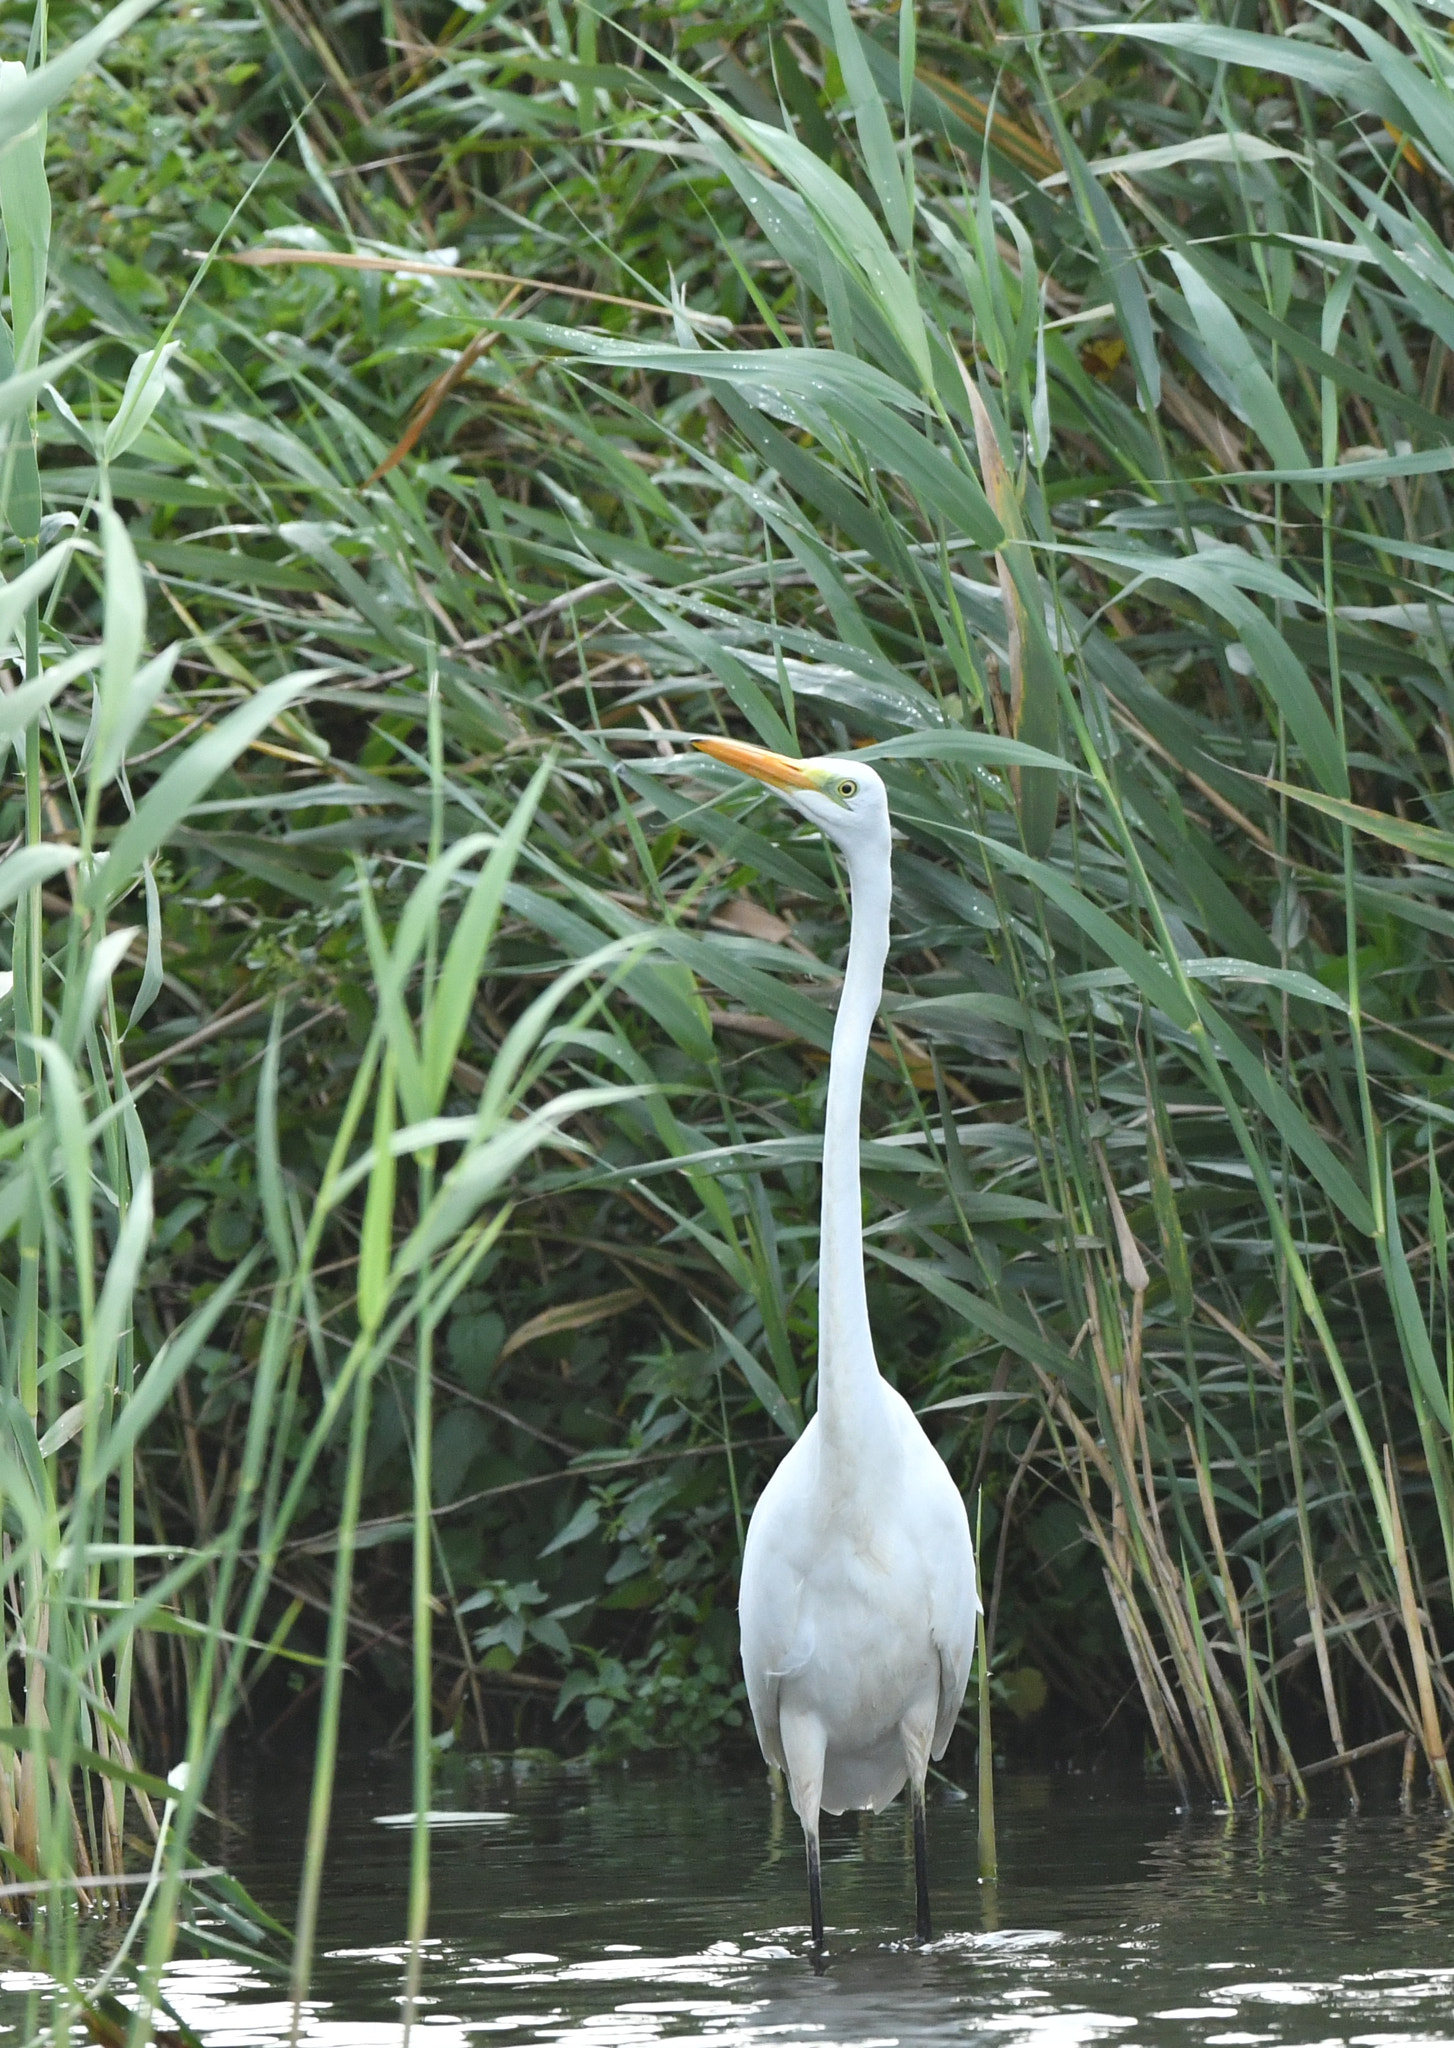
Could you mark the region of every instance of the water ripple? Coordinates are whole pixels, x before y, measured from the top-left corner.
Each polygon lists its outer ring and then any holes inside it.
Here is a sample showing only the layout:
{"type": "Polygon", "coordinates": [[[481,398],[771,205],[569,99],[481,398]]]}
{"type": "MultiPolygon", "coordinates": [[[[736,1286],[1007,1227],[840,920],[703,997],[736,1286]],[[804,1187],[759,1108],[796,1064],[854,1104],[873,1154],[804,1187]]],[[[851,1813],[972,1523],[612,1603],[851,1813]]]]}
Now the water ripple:
{"type": "MultiPolygon", "coordinates": [[[[432,1827],[433,1909],[412,2048],[465,2048],[493,2037],[515,2048],[1067,2048],[1454,2048],[1454,1836],[1434,1815],[1330,1814],[1276,1824],[1187,1817],[1155,1790],[1048,1778],[1009,1780],[1001,1790],[1001,1884],[979,1885],[973,1805],[946,1800],[930,1816],[937,1940],[923,1949],[908,1939],[913,1889],[900,1813],[836,1822],[824,1842],[831,1956],[815,1973],[806,1938],[800,1847],[791,1815],[771,1805],[761,1784],[707,1771],[690,1776],[467,1780],[449,1785],[432,1827]]],[[[401,2048],[409,1835],[376,1772],[344,1799],[335,1825],[319,1957],[296,2037],[307,2048],[401,2048]]],[[[171,1969],[166,1995],[207,2048],[272,2048],[291,2039],[293,2015],[277,1975],[230,1958],[187,1957],[171,1969]]],[[[234,1794],[228,1816],[244,1843],[233,1864],[270,1911],[289,1917],[304,1804],[264,1782],[253,1799],[234,1794]]],[[[0,2029],[37,1983],[15,1971],[0,1981],[0,2029]]]]}

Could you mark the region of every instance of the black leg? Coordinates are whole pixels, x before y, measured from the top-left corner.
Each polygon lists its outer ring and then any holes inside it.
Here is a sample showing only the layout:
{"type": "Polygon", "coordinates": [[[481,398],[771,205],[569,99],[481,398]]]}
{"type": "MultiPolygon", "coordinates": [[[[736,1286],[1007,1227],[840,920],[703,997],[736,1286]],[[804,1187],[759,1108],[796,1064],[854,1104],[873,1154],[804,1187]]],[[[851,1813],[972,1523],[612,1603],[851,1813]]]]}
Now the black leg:
{"type": "Polygon", "coordinates": [[[913,1787],[912,1798],[916,1893],[916,1924],[917,1938],[924,1943],[932,1940],[927,1861],[927,1828],[923,1785],[913,1787]]]}
{"type": "Polygon", "coordinates": [[[812,1936],[813,1944],[816,1950],[821,1951],[824,1945],[824,1930],[819,1843],[816,1833],[806,1836],[806,1843],[812,1936]]]}

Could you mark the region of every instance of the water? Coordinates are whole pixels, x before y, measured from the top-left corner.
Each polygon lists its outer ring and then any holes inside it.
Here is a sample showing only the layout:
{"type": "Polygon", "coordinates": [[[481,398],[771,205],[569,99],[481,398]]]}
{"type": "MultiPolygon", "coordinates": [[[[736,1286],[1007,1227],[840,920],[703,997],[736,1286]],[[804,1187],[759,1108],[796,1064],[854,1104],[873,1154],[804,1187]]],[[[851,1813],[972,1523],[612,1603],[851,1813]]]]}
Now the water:
{"type": "MultiPolygon", "coordinates": [[[[419,2048],[485,2043],[647,2048],[658,2040],[724,2048],[911,2048],[942,2042],[992,2048],[1069,2048],[1091,2042],[1218,2048],[1271,2043],[1423,2048],[1454,2040],[1454,1831],[1431,1813],[1366,1812],[1264,1822],[1178,1814],[1169,1794],[1138,1785],[1060,1776],[1008,1779],[1000,1789],[1001,1881],[995,1898],[977,1883],[974,1805],[942,1796],[930,1808],[932,1880],[939,1937],[927,1951],[912,1944],[912,1879],[901,1810],[826,1824],[824,1874],[831,1957],[819,1976],[809,1961],[800,1839],[792,1813],[774,1810],[761,1775],[707,1771],[457,1778],[434,1833],[434,1908],[419,2048]]],[[[394,1770],[368,1769],[345,1786],[339,1803],[314,1990],[300,2038],[335,2048],[392,2048],[403,2039],[400,2012],[409,1828],[378,1818],[398,1814],[408,1794],[394,1770]]],[[[274,1979],[233,1961],[197,1960],[175,1966],[169,1996],[210,2048],[251,2048],[288,2039],[289,2010],[274,1979]]],[[[263,1903],[286,1917],[296,1876],[304,1787],[273,1771],[229,1806],[244,1821],[230,1860],[263,1903]]]]}

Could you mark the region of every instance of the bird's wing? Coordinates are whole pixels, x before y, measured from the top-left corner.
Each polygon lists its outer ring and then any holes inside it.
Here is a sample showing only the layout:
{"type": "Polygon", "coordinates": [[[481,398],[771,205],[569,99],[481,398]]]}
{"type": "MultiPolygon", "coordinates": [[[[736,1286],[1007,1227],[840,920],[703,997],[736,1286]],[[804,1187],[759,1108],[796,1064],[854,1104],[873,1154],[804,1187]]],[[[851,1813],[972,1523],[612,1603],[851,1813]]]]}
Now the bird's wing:
{"type": "Polygon", "coordinates": [[[769,1528],[759,1528],[756,1519],[748,1537],[739,1598],[740,1647],[752,1716],[765,1759],[783,1767],[779,1729],[780,1697],[783,1680],[792,1678],[806,1665],[812,1649],[812,1625],[802,1613],[803,1577],[774,1554],[769,1528]]]}
{"type": "Polygon", "coordinates": [[[811,1619],[803,1610],[803,1597],[811,1545],[805,1538],[805,1504],[816,1468],[816,1417],[773,1474],[755,1508],[747,1534],[739,1596],[740,1646],[750,1705],[761,1748],[768,1762],[783,1766],[779,1729],[779,1705],[782,1682],[796,1675],[812,1656],[813,1634],[811,1619]]]}
{"type": "Polygon", "coordinates": [[[811,1661],[814,1637],[811,1621],[800,1615],[790,1640],[774,1651],[768,1650],[766,1659],[744,1660],[750,1705],[760,1746],[767,1761],[785,1769],[779,1725],[782,1683],[799,1675],[811,1661]]]}
{"type": "Polygon", "coordinates": [[[956,1541],[949,1544],[935,1586],[930,1633],[938,1654],[940,1669],[940,1692],[932,1749],[933,1759],[942,1758],[955,1726],[968,1685],[974,1653],[979,1604],[973,1555],[966,1522],[962,1530],[955,1530],[956,1541]]]}
{"type": "Polygon", "coordinates": [[[967,1688],[972,1664],[973,1646],[973,1632],[971,1628],[964,1644],[951,1647],[942,1642],[937,1643],[940,1668],[940,1697],[931,1753],[936,1762],[943,1757],[957,1722],[967,1688]]]}
{"type": "Polygon", "coordinates": [[[747,1685],[751,1713],[761,1752],[766,1762],[780,1770],[785,1769],[780,1730],[780,1681],[775,1674],[750,1673],[747,1685]]]}

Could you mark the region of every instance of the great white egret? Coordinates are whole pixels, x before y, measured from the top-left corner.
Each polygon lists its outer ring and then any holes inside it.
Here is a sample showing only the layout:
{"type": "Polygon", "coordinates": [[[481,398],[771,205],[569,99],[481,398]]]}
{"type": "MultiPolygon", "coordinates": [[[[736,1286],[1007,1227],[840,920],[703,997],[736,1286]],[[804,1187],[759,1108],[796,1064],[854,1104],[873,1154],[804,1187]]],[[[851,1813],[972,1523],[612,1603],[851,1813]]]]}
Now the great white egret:
{"type": "Polygon", "coordinates": [[[771,1477],[753,1513],[746,1540],[739,1604],[742,1654],[751,1709],[764,1757],[784,1772],[806,1842],[813,1942],[824,1944],[818,1829],[821,1810],[882,1809],[908,1782],[912,1794],[918,1937],[931,1939],[924,1786],[930,1762],[944,1754],[968,1684],[979,1602],[966,1506],[947,1469],[905,1401],[878,1371],[867,1309],[863,1259],[859,1148],[862,1077],[888,949],[891,884],[891,828],[884,784],[867,763],[824,757],[799,761],[739,742],[710,738],[693,743],[702,751],[778,791],[836,845],[847,861],[852,907],[850,946],[833,1037],[823,1146],[817,1412],[771,1477]]]}

